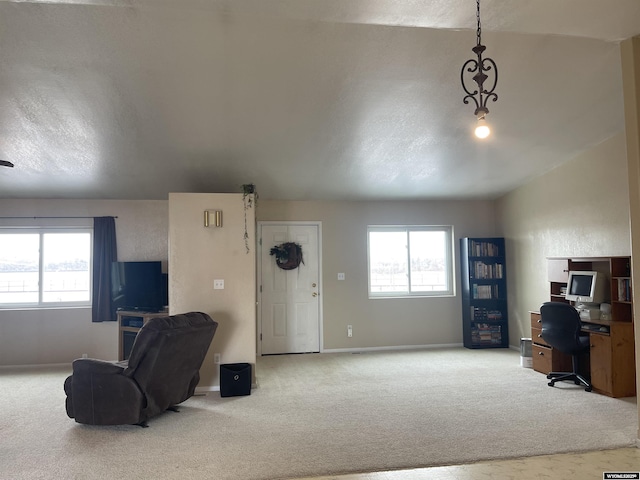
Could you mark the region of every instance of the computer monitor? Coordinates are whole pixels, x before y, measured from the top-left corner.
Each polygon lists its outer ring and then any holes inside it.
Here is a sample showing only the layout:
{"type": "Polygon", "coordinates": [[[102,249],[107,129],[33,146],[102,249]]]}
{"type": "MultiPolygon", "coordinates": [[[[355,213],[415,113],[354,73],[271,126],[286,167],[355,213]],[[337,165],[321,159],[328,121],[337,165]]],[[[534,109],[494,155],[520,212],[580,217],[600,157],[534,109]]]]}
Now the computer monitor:
{"type": "Polygon", "coordinates": [[[584,304],[599,304],[608,301],[608,285],[606,276],[603,273],[594,271],[570,271],[567,284],[566,300],[572,301],[584,304]]]}

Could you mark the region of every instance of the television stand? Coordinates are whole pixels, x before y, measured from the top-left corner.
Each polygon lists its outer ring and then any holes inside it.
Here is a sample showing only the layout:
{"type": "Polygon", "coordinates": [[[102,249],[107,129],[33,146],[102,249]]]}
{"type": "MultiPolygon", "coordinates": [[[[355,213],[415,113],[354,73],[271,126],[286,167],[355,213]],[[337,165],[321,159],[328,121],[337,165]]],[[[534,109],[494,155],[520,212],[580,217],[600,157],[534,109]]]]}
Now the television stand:
{"type": "Polygon", "coordinates": [[[122,361],[128,359],[136,336],[140,329],[151,319],[168,315],[168,312],[155,312],[131,311],[117,310],[118,332],[118,360],[122,361]]]}

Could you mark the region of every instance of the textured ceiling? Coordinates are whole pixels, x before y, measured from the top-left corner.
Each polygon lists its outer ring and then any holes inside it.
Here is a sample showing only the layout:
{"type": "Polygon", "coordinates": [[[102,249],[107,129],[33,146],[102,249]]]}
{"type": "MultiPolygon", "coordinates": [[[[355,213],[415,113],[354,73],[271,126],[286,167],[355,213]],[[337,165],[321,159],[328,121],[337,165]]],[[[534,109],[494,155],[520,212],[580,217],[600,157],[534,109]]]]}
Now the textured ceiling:
{"type": "Polygon", "coordinates": [[[499,67],[498,101],[489,105],[493,135],[484,142],[472,138],[473,107],[463,104],[459,73],[475,44],[475,3],[471,0],[404,1],[390,0],[123,0],[16,2],[0,1],[0,158],[12,161],[16,168],[0,168],[0,197],[166,199],[168,192],[239,192],[242,183],[255,183],[262,199],[387,199],[496,197],[624,130],[619,40],[640,34],[640,0],[535,0],[482,1],[483,43],[499,67]]]}

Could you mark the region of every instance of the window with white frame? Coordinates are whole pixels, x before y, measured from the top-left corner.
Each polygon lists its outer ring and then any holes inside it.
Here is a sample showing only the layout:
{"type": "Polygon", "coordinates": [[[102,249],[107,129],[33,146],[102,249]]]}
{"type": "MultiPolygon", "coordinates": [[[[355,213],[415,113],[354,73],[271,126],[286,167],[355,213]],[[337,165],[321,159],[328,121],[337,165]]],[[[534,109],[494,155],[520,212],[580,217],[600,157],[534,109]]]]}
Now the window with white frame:
{"type": "Polygon", "coordinates": [[[92,230],[87,228],[61,229],[13,229],[1,228],[0,233],[0,308],[70,306],[91,306],[91,264],[92,230]]]}
{"type": "Polygon", "coordinates": [[[369,297],[454,296],[453,256],[452,239],[453,235],[452,226],[368,226],[368,255],[369,297]]]}

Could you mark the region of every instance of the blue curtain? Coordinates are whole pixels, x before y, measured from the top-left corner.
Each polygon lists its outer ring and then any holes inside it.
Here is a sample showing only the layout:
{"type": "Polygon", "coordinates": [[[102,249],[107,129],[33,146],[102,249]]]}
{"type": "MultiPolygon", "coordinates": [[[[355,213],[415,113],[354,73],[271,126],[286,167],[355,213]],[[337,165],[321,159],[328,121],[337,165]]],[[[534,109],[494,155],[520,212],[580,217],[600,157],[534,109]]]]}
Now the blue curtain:
{"type": "Polygon", "coordinates": [[[112,321],[116,321],[116,314],[112,307],[111,290],[111,268],[112,262],[117,261],[117,247],[116,242],[115,217],[94,217],[93,271],[92,288],[93,293],[92,312],[92,322],[112,321]]]}

